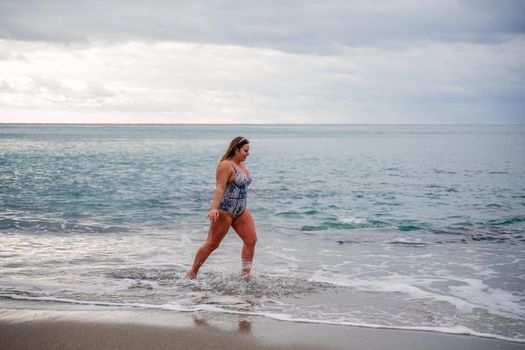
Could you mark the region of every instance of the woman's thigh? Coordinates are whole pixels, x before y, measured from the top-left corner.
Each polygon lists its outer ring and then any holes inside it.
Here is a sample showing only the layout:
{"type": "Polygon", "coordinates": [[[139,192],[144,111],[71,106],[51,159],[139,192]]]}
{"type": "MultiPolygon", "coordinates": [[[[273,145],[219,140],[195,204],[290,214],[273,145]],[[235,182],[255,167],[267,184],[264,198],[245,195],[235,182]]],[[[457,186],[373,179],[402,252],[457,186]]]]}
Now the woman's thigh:
{"type": "Polygon", "coordinates": [[[207,241],[210,243],[216,243],[216,244],[220,243],[227,233],[232,225],[233,217],[227,213],[220,211],[218,219],[214,222],[211,222],[210,224],[207,241]]]}
{"type": "Polygon", "coordinates": [[[245,209],[241,215],[235,219],[231,225],[237,233],[246,244],[255,244],[256,240],[257,240],[255,224],[252,216],[248,209],[245,209]]]}

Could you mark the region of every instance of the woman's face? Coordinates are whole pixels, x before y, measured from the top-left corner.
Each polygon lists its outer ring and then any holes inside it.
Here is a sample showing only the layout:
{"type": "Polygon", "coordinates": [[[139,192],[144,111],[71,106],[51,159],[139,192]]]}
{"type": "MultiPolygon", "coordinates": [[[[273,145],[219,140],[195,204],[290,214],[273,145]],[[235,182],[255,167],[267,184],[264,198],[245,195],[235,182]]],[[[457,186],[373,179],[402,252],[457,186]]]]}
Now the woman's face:
{"type": "Polygon", "coordinates": [[[241,162],[245,161],[246,159],[249,155],[249,144],[245,144],[236,152],[241,162]]]}

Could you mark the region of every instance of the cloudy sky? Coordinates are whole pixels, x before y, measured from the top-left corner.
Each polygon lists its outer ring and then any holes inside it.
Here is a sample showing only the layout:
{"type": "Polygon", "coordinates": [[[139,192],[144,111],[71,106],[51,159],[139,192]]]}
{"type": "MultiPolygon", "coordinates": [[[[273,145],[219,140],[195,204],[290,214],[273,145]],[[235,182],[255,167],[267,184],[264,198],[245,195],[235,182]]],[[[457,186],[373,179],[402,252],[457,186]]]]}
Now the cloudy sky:
{"type": "Polygon", "coordinates": [[[0,0],[0,122],[123,123],[495,123],[525,123],[525,0],[383,0],[309,1],[305,0],[233,1],[205,0],[201,1],[35,0],[0,0]]]}

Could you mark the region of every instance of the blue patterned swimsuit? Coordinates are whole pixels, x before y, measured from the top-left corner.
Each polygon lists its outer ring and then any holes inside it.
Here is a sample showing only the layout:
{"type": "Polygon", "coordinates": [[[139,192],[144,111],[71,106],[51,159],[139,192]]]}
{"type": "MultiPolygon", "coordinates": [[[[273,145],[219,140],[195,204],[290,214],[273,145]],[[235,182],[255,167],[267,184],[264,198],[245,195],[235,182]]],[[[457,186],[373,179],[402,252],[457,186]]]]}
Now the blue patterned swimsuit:
{"type": "Polygon", "coordinates": [[[224,211],[229,212],[233,214],[234,218],[238,217],[243,211],[245,209],[247,201],[247,186],[251,183],[252,179],[250,175],[245,175],[239,171],[232,165],[235,171],[234,179],[229,182],[224,192],[223,197],[219,205],[218,209],[224,211]]]}

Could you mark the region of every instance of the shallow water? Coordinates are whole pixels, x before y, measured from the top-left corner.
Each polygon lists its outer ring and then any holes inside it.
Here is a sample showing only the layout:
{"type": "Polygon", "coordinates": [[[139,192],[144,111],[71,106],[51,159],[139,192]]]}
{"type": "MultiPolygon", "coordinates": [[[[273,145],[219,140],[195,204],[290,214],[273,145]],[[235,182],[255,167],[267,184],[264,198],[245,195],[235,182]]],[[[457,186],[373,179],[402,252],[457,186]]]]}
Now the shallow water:
{"type": "Polygon", "coordinates": [[[188,311],[196,310],[261,315],[282,320],[432,330],[453,333],[465,333],[525,341],[525,255],[524,251],[525,205],[525,126],[119,126],[1,125],[0,130],[0,295],[5,298],[21,298],[104,305],[121,305],[188,311]],[[206,212],[213,194],[215,166],[229,140],[239,134],[251,140],[251,156],[246,163],[254,178],[249,190],[248,205],[256,221],[259,238],[254,266],[255,283],[246,283],[239,277],[241,241],[232,230],[204,267],[197,282],[182,278],[207,233],[206,212]]]}

